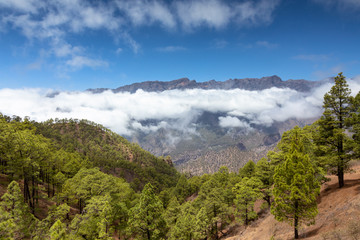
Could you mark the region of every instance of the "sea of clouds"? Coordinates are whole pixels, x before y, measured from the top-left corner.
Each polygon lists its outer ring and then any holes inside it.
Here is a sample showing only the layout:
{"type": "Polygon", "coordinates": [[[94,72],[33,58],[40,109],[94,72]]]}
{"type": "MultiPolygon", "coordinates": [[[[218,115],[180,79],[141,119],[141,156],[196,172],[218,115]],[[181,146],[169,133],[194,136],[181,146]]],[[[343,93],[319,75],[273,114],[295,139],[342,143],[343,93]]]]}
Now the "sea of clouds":
{"type": "MultiPolygon", "coordinates": [[[[51,118],[60,118],[87,119],[101,124],[122,135],[130,135],[135,131],[141,131],[147,133],[163,128],[176,129],[183,132],[195,132],[194,122],[203,112],[221,113],[218,122],[219,126],[225,128],[251,128],[250,124],[256,124],[269,126],[275,121],[284,121],[292,118],[307,119],[319,117],[322,113],[323,95],[330,90],[332,84],[325,83],[309,92],[305,93],[289,89],[272,88],[259,91],[251,91],[238,89],[228,90],[205,90],[201,89],[181,90],[173,90],[161,92],[146,92],[140,89],[135,93],[114,93],[110,91],[95,94],[87,91],[83,92],[61,92],[55,95],[53,90],[35,89],[0,89],[0,113],[11,116],[16,115],[22,117],[28,116],[32,120],[45,121],[51,118]]],[[[360,77],[348,80],[353,96],[360,91],[360,77]]]]}

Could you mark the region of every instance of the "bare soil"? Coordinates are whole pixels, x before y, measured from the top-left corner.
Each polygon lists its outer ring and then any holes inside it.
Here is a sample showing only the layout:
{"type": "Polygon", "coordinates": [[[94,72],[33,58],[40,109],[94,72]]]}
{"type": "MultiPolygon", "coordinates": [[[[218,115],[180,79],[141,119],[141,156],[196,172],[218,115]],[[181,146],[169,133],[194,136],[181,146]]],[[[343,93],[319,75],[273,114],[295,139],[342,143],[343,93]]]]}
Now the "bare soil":
{"type": "MultiPolygon", "coordinates": [[[[360,165],[358,164],[353,167],[353,172],[345,174],[345,186],[341,190],[338,186],[338,181],[337,176],[329,176],[330,181],[324,184],[321,189],[321,193],[318,200],[318,206],[319,214],[317,215],[315,225],[309,226],[301,226],[299,233],[300,239],[317,240],[315,239],[326,240],[360,240],[360,165]]],[[[231,237],[226,238],[226,240],[268,240],[272,239],[281,240],[287,240],[294,239],[294,232],[293,228],[290,224],[276,221],[268,210],[267,213],[246,228],[242,226],[235,229],[231,237]]]]}

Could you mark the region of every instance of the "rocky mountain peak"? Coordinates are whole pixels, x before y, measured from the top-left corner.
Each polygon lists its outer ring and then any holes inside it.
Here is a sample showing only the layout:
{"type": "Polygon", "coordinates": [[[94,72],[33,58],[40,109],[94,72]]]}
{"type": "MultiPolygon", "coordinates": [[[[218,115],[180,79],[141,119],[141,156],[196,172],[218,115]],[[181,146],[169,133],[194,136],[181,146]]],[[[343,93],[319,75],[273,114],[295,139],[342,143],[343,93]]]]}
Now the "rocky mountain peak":
{"type": "MultiPolygon", "coordinates": [[[[319,85],[319,82],[310,81],[304,80],[291,80],[283,81],[278,75],[268,76],[269,77],[256,78],[230,79],[223,82],[219,81],[212,80],[204,82],[196,82],[195,80],[191,80],[187,78],[182,78],[170,81],[148,81],[122,86],[118,88],[111,90],[116,93],[119,92],[127,92],[134,93],[140,89],[144,91],[151,92],[160,92],[168,90],[172,90],[176,89],[180,90],[189,89],[222,89],[226,90],[233,89],[256,90],[262,90],[274,87],[283,88],[288,88],[304,92],[308,91],[315,86],[319,85]]],[[[88,91],[95,93],[99,93],[108,89],[89,89],[88,91]]]]}

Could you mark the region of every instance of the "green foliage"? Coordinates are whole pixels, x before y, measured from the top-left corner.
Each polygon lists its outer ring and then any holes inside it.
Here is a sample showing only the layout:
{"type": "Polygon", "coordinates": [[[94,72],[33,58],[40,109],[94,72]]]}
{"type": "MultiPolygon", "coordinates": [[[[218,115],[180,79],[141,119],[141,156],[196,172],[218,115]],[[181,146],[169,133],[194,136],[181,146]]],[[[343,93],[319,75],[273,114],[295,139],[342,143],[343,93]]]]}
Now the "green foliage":
{"type": "MultiPolygon", "coordinates": [[[[125,139],[103,127],[85,120],[50,120],[44,123],[30,122],[28,118],[22,119],[18,117],[11,118],[0,114],[0,173],[4,174],[10,179],[24,180],[24,192],[19,191],[19,198],[23,196],[22,205],[17,205],[14,211],[6,207],[7,201],[1,201],[0,232],[6,238],[13,238],[17,239],[21,236],[30,236],[34,239],[83,239],[87,228],[94,229],[88,233],[87,238],[107,239],[115,228],[119,237],[124,237],[129,217],[129,211],[136,203],[137,195],[123,179],[112,175],[128,177],[128,180],[135,179],[132,185],[137,190],[141,189],[146,182],[151,182],[159,190],[164,189],[169,200],[172,191],[170,187],[175,187],[179,176],[172,164],[170,158],[158,158],[145,151],[135,144],[130,143],[125,139]],[[50,208],[46,217],[40,221],[35,219],[27,207],[26,202],[33,214],[41,202],[45,199],[55,201],[59,206],[50,208]],[[70,224],[73,215],[69,214],[69,207],[66,203],[79,209],[81,214],[76,215],[70,224]],[[33,218],[15,217],[23,213],[33,218]],[[91,166],[98,166],[102,169],[96,168],[91,166]]],[[[184,185],[180,182],[177,189],[184,199],[190,192],[190,186],[185,178],[184,185]],[[182,187],[188,190],[183,191],[182,187]]],[[[161,230],[155,229],[156,235],[164,235],[161,230]]],[[[9,195],[5,194],[3,199],[7,199],[9,195]]]]}
{"type": "Polygon", "coordinates": [[[355,154],[354,158],[360,158],[360,92],[354,97],[350,97],[350,107],[351,105],[350,112],[350,117],[348,120],[347,124],[350,128],[353,134],[352,137],[353,141],[353,145],[352,148],[355,154]]]}
{"type": "Polygon", "coordinates": [[[190,240],[194,239],[195,225],[196,210],[190,202],[185,202],[181,207],[181,213],[177,219],[176,223],[175,224],[171,229],[169,233],[169,239],[174,240],[190,240]]]}
{"type": "Polygon", "coordinates": [[[24,200],[18,183],[16,181],[12,181],[8,186],[7,191],[1,198],[0,207],[0,239],[23,239],[29,237],[33,228],[35,222],[35,218],[30,212],[28,205],[24,204],[24,200]]]}
{"type": "Polygon", "coordinates": [[[267,203],[270,208],[271,202],[271,188],[273,184],[273,172],[271,168],[270,162],[265,158],[261,158],[257,163],[255,169],[255,177],[257,178],[261,181],[261,185],[260,188],[263,194],[263,198],[267,203]]]}
{"type": "Polygon", "coordinates": [[[191,193],[191,187],[189,184],[187,179],[184,174],[182,174],[179,179],[173,191],[173,193],[178,199],[180,203],[184,202],[187,196],[188,197],[191,193]]]}
{"type": "Polygon", "coordinates": [[[227,195],[231,192],[232,186],[228,184],[223,180],[228,178],[229,173],[224,169],[223,171],[219,172],[213,176],[207,181],[203,184],[201,188],[198,196],[195,201],[195,206],[199,209],[203,208],[206,213],[206,217],[208,220],[207,229],[204,229],[208,234],[216,237],[219,231],[218,226],[220,223],[220,229],[229,222],[230,218],[230,207],[232,203],[233,194],[227,195]]]}
{"type": "Polygon", "coordinates": [[[324,169],[326,169],[326,164],[323,159],[316,154],[317,149],[316,143],[317,139],[316,126],[307,126],[303,128],[296,126],[292,129],[283,133],[283,135],[280,141],[277,145],[274,151],[268,151],[268,157],[270,160],[270,165],[271,175],[274,175],[275,169],[278,165],[286,161],[289,154],[293,151],[293,147],[292,147],[294,139],[301,145],[301,152],[308,155],[311,160],[311,163],[314,170],[316,178],[320,181],[325,181],[324,173],[324,169]]]}
{"type": "Polygon", "coordinates": [[[59,239],[61,236],[63,236],[59,233],[63,231],[59,228],[64,226],[65,225],[61,222],[64,222],[68,215],[70,210],[70,205],[69,207],[66,203],[58,206],[55,205],[51,207],[46,218],[41,221],[37,222],[35,231],[33,235],[34,235],[34,240],[47,238],[48,237],[52,237],[48,234],[52,232],[48,229],[54,227],[53,232],[54,230],[53,234],[59,234],[61,235],[58,235],[59,239]],[[54,224],[58,221],[61,223],[57,223],[55,227],[54,224]]]}
{"type": "Polygon", "coordinates": [[[179,202],[178,201],[176,197],[174,196],[170,201],[164,214],[164,217],[168,227],[173,227],[176,223],[181,211],[179,202]]]}
{"type": "Polygon", "coordinates": [[[316,199],[320,192],[320,184],[315,175],[316,173],[310,161],[308,154],[306,154],[300,129],[294,129],[293,135],[290,139],[290,145],[287,152],[284,153],[285,161],[279,164],[275,169],[273,193],[274,199],[271,208],[272,213],[278,221],[287,221],[294,225],[295,238],[298,238],[298,228],[302,223],[313,224],[316,216],[318,212],[316,199]]]}
{"type": "Polygon", "coordinates": [[[66,229],[66,225],[59,220],[57,220],[50,229],[49,231],[50,239],[53,240],[65,240],[70,239],[67,236],[66,229]]]}
{"type": "MultiPolygon", "coordinates": [[[[77,171],[71,171],[75,169],[79,170],[82,167],[100,167],[105,173],[118,174],[123,177],[132,176],[127,180],[134,179],[139,179],[132,184],[135,190],[141,190],[144,183],[151,182],[158,190],[176,185],[178,175],[169,158],[158,158],[143,149],[136,144],[129,143],[126,139],[113,132],[99,124],[87,120],[67,119],[58,119],[48,121],[41,123],[32,123],[37,127],[37,132],[52,140],[56,143],[58,149],[73,154],[77,154],[76,158],[72,162],[68,162],[68,167],[64,166],[63,173],[67,173],[73,176],[77,171]],[[83,160],[79,166],[78,156],[83,160]]],[[[59,154],[59,159],[64,154],[59,154]]]]}
{"type": "Polygon", "coordinates": [[[194,228],[194,234],[193,239],[195,240],[199,240],[207,238],[209,226],[210,225],[210,221],[207,214],[206,209],[205,207],[202,207],[197,213],[196,215],[194,228]]]}
{"type": "Polygon", "coordinates": [[[237,183],[233,189],[236,197],[235,202],[240,219],[245,222],[245,225],[248,225],[250,220],[254,219],[258,216],[254,210],[254,204],[256,200],[263,196],[262,195],[260,188],[262,186],[262,182],[258,178],[254,177],[251,178],[245,177],[240,181],[242,182],[237,183]]]}
{"type": "MultiPolygon", "coordinates": [[[[128,183],[126,183],[123,179],[114,177],[114,176],[106,174],[102,172],[97,168],[90,169],[81,169],[73,178],[69,179],[65,182],[63,188],[65,189],[61,195],[63,199],[70,199],[77,200],[79,205],[80,212],[91,198],[95,196],[101,196],[110,195],[112,199],[111,201],[115,204],[122,202],[125,202],[128,206],[131,200],[131,196],[133,193],[128,183]]],[[[121,209],[123,207],[119,206],[117,207],[121,209]]]]}
{"type": "Polygon", "coordinates": [[[254,162],[251,160],[247,162],[239,171],[239,176],[242,178],[246,178],[244,177],[250,178],[254,175],[255,171],[255,166],[256,166],[254,162]]]}
{"type": "Polygon", "coordinates": [[[114,211],[111,205],[111,198],[108,194],[104,196],[95,196],[90,199],[87,205],[82,213],[75,216],[70,225],[71,233],[70,232],[71,239],[93,239],[110,240],[114,230],[111,228],[112,222],[114,218],[114,211]]]}
{"type": "Polygon", "coordinates": [[[313,153],[315,148],[314,141],[313,143],[312,129],[305,127],[302,130],[299,126],[295,126],[294,128],[288,131],[284,132],[281,138],[274,151],[269,151],[268,154],[268,158],[269,158],[271,162],[271,166],[274,167],[282,163],[286,160],[287,154],[289,154],[292,150],[292,142],[295,136],[296,137],[300,138],[298,139],[299,143],[303,146],[303,152],[313,157],[313,153]]]}
{"type": "Polygon", "coordinates": [[[335,83],[329,92],[324,95],[324,102],[323,106],[324,110],[323,115],[317,123],[318,127],[316,141],[318,148],[317,153],[320,157],[324,158],[329,168],[335,169],[334,173],[338,174],[339,183],[339,187],[344,187],[344,173],[349,167],[348,161],[349,162],[351,158],[350,154],[352,145],[351,140],[345,132],[350,116],[350,93],[351,93],[345,78],[340,72],[336,78],[335,76],[335,83]]]}
{"type": "Polygon", "coordinates": [[[163,210],[163,205],[159,198],[156,196],[155,191],[152,185],[149,183],[145,185],[145,186],[141,194],[139,203],[134,207],[130,209],[129,215],[128,226],[128,233],[137,239],[149,239],[147,240],[155,239],[159,239],[166,236],[166,223],[163,216],[164,208],[163,210]]]}

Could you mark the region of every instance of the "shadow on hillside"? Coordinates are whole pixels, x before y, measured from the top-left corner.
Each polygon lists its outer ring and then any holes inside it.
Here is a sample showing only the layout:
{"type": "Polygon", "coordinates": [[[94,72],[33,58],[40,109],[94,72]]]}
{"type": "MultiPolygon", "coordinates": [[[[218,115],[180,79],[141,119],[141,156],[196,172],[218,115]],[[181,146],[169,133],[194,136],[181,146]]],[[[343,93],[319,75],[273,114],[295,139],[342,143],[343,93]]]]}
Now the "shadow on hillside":
{"type": "MultiPolygon", "coordinates": [[[[320,196],[318,200],[318,204],[321,203],[321,199],[324,197],[330,196],[329,195],[342,190],[343,189],[345,189],[353,187],[360,184],[360,179],[351,179],[349,180],[345,180],[345,184],[344,187],[340,188],[338,186],[338,182],[332,184],[327,186],[321,193],[320,196]]],[[[355,189],[360,193],[360,186],[359,187],[355,189]]]]}
{"type": "Polygon", "coordinates": [[[303,232],[305,233],[300,234],[300,239],[303,239],[315,236],[317,235],[319,231],[322,227],[323,226],[320,226],[316,228],[309,231],[303,232]]]}

